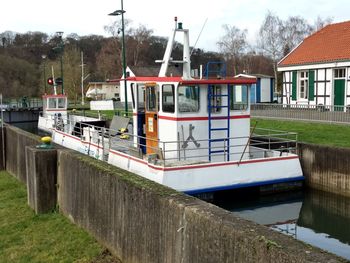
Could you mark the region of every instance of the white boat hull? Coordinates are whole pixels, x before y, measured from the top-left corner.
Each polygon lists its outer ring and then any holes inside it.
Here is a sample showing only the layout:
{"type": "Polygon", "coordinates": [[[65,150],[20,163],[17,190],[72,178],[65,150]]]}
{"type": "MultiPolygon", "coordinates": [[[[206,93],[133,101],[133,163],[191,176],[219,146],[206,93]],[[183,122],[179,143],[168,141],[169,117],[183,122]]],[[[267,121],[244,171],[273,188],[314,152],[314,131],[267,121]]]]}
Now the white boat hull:
{"type": "Polygon", "coordinates": [[[108,163],[129,171],[156,182],[180,191],[192,194],[198,193],[253,186],[301,180],[303,179],[300,163],[297,155],[293,154],[285,154],[281,156],[254,159],[241,161],[223,162],[187,165],[182,166],[170,167],[159,166],[126,154],[111,149],[109,153],[108,163]]]}

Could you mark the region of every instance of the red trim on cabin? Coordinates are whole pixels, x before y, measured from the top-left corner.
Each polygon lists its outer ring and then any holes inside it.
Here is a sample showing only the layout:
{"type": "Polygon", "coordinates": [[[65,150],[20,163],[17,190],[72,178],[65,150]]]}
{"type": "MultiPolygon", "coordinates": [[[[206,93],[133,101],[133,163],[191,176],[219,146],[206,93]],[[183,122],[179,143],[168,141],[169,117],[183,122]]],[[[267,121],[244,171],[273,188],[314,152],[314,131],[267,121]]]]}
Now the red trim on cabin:
{"type": "MultiPolygon", "coordinates": [[[[158,118],[161,119],[175,121],[183,121],[204,120],[208,120],[208,117],[202,116],[204,117],[174,117],[170,116],[158,115],[158,118]]],[[[230,119],[243,119],[250,118],[250,115],[233,115],[235,116],[230,116],[230,119]]],[[[228,118],[225,116],[214,116],[216,117],[212,117],[212,119],[217,120],[224,120],[228,118]]],[[[133,112],[133,116],[137,116],[138,114],[139,113],[133,112]]]]}
{"type": "MultiPolygon", "coordinates": [[[[185,80],[181,78],[183,77],[161,77],[149,76],[147,77],[129,77],[126,79],[127,81],[144,82],[144,83],[149,82],[177,82],[181,85],[209,84],[213,85],[218,84],[216,85],[223,84],[255,84],[257,79],[253,78],[237,78],[215,79],[195,79],[185,80]]],[[[118,79],[116,80],[111,80],[107,82],[116,82],[124,80],[125,79],[118,79]]]]}
{"type": "MultiPolygon", "coordinates": [[[[208,117],[175,117],[158,115],[158,118],[161,119],[175,121],[193,121],[200,120],[198,121],[204,120],[208,120],[208,117]]],[[[250,118],[250,115],[238,115],[234,116],[230,116],[230,119],[241,119],[250,118]]],[[[224,116],[215,116],[217,117],[213,117],[210,119],[221,120],[221,119],[223,120],[228,118],[224,116]]]]}
{"type": "Polygon", "coordinates": [[[256,79],[250,78],[232,78],[228,79],[202,79],[184,80],[180,81],[180,84],[185,85],[204,84],[208,84],[213,85],[218,84],[254,84],[256,83],[256,79]]]}

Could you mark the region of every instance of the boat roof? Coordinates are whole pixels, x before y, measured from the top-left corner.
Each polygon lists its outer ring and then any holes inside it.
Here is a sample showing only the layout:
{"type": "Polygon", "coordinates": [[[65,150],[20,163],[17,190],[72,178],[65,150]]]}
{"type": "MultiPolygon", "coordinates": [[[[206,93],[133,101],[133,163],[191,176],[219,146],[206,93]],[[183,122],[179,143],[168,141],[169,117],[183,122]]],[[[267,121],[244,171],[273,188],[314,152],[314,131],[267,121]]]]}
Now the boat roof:
{"type": "MultiPolygon", "coordinates": [[[[225,84],[239,85],[246,84],[254,84],[256,83],[256,79],[250,78],[234,78],[212,79],[184,79],[181,77],[129,77],[125,80],[129,81],[140,82],[157,82],[155,83],[164,82],[177,82],[181,85],[194,85],[199,84],[197,85],[206,84],[214,85],[225,84]]],[[[116,80],[111,80],[108,82],[118,82],[123,80],[125,79],[120,79],[116,80]]]]}

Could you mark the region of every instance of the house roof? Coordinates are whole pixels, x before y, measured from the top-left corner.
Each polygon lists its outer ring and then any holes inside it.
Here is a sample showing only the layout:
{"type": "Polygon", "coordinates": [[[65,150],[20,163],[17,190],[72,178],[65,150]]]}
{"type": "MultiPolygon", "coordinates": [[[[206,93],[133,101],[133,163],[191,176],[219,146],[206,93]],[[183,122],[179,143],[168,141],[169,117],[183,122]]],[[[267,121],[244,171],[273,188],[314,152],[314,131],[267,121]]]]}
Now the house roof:
{"type": "Polygon", "coordinates": [[[350,61],[350,21],[328,25],[315,33],[306,38],[291,52],[280,61],[278,65],[279,67],[283,67],[295,65],[315,64],[322,63],[345,61],[350,61]]]}

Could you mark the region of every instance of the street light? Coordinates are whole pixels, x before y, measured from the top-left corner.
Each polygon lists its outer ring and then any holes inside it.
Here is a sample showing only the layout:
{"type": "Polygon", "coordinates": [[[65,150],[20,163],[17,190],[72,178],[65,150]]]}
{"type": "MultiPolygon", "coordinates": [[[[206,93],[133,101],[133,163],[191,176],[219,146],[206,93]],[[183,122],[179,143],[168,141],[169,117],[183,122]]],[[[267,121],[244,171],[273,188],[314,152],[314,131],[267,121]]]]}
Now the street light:
{"type": "Polygon", "coordinates": [[[46,61],[47,55],[44,54],[41,56],[43,60],[43,66],[44,82],[44,92],[45,90],[44,94],[46,94],[47,89],[46,78],[46,61]]]}
{"type": "Polygon", "coordinates": [[[124,89],[125,97],[124,95],[125,101],[125,116],[127,116],[128,110],[127,90],[126,71],[126,63],[125,46],[125,42],[124,23],[124,16],[125,10],[123,10],[123,0],[121,0],[121,10],[117,10],[109,14],[111,16],[116,16],[121,15],[122,21],[122,58],[124,81],[124,89]]]}
{"type": "Polygon", "coordinates": [[[63,72],[63,53],[64,47],[63,38],[62,40],[63,33],[62,31],[58,31],[57,33],[56,31],[56,34],[59,38],[60,39],[60,43],[54,48],[54,50],[58,50],[61,54],[60,58],[61,70],[62,87],[62,94],[64,94],[64,89],[63,72]]]}

